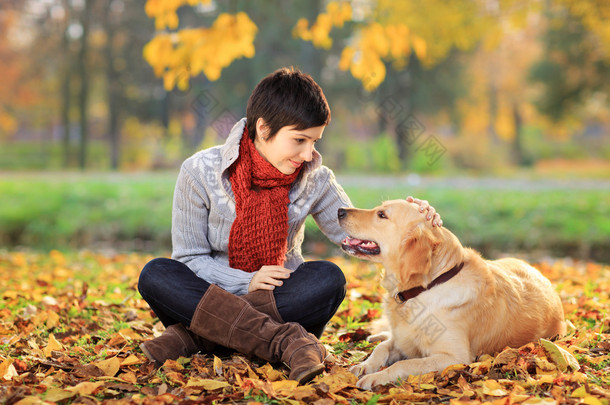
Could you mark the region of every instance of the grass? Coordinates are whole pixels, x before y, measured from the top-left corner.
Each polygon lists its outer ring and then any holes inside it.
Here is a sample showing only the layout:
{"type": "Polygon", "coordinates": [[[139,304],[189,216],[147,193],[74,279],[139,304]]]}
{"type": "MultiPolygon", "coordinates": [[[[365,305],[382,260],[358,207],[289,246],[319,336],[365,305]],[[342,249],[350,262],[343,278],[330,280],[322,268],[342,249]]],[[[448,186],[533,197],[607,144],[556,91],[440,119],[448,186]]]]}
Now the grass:
{"type": "MultiPolygon", "coordinates": [[[[7,247],[23,246],[42,250],[111,247],[116,250],[167,251],[171,248],[171,206],[176,173],[170,172],[152,173],[84,173],[53,174],[23,173],[3,175],[0,184],[0,245],[7,247]]],[[[440,185],[409,187],[392,184],[370,184],[365,185],[350,183],[344,187],[356,207],[372,208],[385,199],[401,198],[412,195],[429,200],[442,215],[445,226],[454,232],[465,245],[473,246],[489,256],[505,252],[536,252],[558,256],[570,256],[609,262],[610,258],[610,208],[607,191],[595,189],[582,189],[572,192],[555,188],[521,190],[512,188],[482,188],[462,189],[445,184],[440,185]]],[[[325,240],[311,219],[306,225],[306,237],[309,243],[321,243],[325,240]]]]}

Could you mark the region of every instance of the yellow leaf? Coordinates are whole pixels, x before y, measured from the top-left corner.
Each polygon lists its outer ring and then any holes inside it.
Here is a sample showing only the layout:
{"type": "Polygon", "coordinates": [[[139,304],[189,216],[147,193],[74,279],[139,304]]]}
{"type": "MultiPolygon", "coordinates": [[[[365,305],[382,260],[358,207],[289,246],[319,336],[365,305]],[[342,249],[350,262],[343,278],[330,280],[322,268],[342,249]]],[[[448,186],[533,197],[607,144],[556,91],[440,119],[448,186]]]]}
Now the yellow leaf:
{"type": "Polygon", "coordinates": [[[43,400],[37,396],[28,396],[24,398],[15,403],[14,405],[39,405],[44,404],[43,400]]]}
{"type": "Polygon", "coordinates": [[[43,349],[43,354],[44,352],[45,357],[51,357],[52,351],[63,351],[63,347],[60,342],[57,341],[53,334],[50,334],[47,346],[43,349]]]}
{"type": "Polygon", "coordinates": [[[5,380],[10,380],[14,377],[19,375],[18,374],[13,364],[13,360],[11,359],[5,359],[0,365],[0,378],[4,379],[5,380]]]}
{"type": "Polygon", "coordinates": [[[197,377],[194,377],[189,379],[186,385],[187,388],[198,389],[207,391],[211,391],[232,386],[225,381],[222,381],[197,377]]]}
{"type": "Polygon", "coordinates": [[[542,357],[536,357],[535,360],[536,365],[537,369],[537,374],[547,374],[549,373],[557,370],[557,368],[555,364],[551,363],[546,359],[542,357]]]}
{"type": "Polygon", "coordinates": [[[555,377],[552,375],[541,375],[536,381],[537,385],[548,384],[553,384],[555,377]]]}
{"type": "Polygon", "coordinates": [[[59,402],[69,398],[71,398],[77,395],[77,393],[60,388],[56,387],[50,387],[44,394],[44,398],[45,402],[59,402]]]}
{"type": "Polygon", "coordinates": [[[572,397],[583,398],[587,396],[588,396],[585,386],[580,386],[580,387],[573,391],[571,395],[570,396],[572,397]]]}
{"type": "Polygon", "coordinates": [[[310,385],[306,385],[304,386],[300,386],[295,389],[292,394],[292,397],[300,401],[304,400],[306,398],[312,397],[316,395],[316,391],[314,387],[310,385]]]}
{"type": "Polygon", "coordinates": [[[583,399],[583,403],[585,404],[592,405],[604,405],[599,399],[593,396],[588,396],[583,399]]]}
{"type": "Polygon", "coordinates": [[[53,328],[59,324],[60,317],[59,316],[55,311],[48,311],[48,316],[46,320],[46,327],[50,329],[51,328],[53,328]]]}
{"type": "Polygon", "coordinates": [[[213,364],[214,370],[217,376],[222,376],[223,374],[222,362],[215,354],[213,364]]]}
{"type": "Polygon", "coordinates": [[[122,373],[117,377],[124,381],[125,381],[132,384],[136,384],[137,382],[137,378],[135,373],[131,371],[127,371],[129,372],[122,373]]]}
{"type": "Polygon", "coordinates": [[[477,385],[481,385],[483,394],[487,395],[500,397],[501,396],[505,396],[509,393],[495,380],[487,380],[482,382],[478,382],[477,385]]]}
{"type": "Polygon", "coordinates": [[[518,357],[518,353],[519,353],[518,349],[510,348],[508,348],[496,356],[493,362],[493,365],[503,365],[508,364],[517,359],[518,357]]]}
{"type": "Polygon", "coordinates": [[[427,374],[417,375],[409,375],[407,379],[408,383],[414,386],[418,386],[421,384],[430,384],[434,383],[435,373],[425,373],[427,374]]]}
{"type": "Polygon", "coordinates": [[[324,376],[319,382],[327,384],[331,393],[336,393],[347,387],[351,387],[356,385],[358,378],[352,373],[344,369],[337,372],[329,374],[324,376]]]}
{"type": "Polygon", "coordinates": [[[142,361],[136,356],[132,354],[133,355],[131,355],[123,360],[120,365],[123,366],[128,366],[142,363],[142,361]]]}
{"type": "Polygon", "coordinates": [[[580,370],[580,365],[574,356],[566,350],[562,348],[554,343],[545,339],[539,339],[542,346],[547,352],[552,360],[557,366],[560,370],[565,372],[569,367],[574,371],[580,370]]]}
{"type": "Polygon", "coordinates": [[[101,369],[104,373],[105,376],[112,377],[116,375],[120,368],[121,364],[120,359],[116,357],[111,358],[94,363],[94,365],[101,369]]]}
{"type": "Polygon", "coordinates": [[[287,397],[291,396],[294,392],[298,385],[298,382],[293,380],[282,380],[278,381],[275,381],[271,384],[274,390],[279,396],[283,396],[287,397]]]}
{"type": "Polygon", "coordinates": [[[98,382],[82,382],[75,386],[66,388],[66,390],[76,393],[82,396],[86,395],[90,395],[94,393],[100,386],[104,385],[103,380],[98,382]]]}
{"type": "Polygon", "coordinates": [[[449,372],[454,371],[460,371],[466,368],[468,366],[464,364],[457,364],[449,366],[442,371],[441,375],[444,376],[448,374],[449,372]]]}
{"type": "Polygon", "coordinates": [[[3,298],[8,299],[15,299],[19,297],[20,296],[20,292],[12,290],[8,290],[4,292],[3,293],[3,298]]]}
{"type": "Polygon", "coordinates": [[[480,375],[487,373],[487,371],[491,368],[492,364],[493,358],[489,356],[483,356],[479,362],[474,363],[470,364],[471,369],[473,374],[480,375]]]}
{"type": "Polygon", "coordinates": [[[557,405],[557,401],[555,399],[551,398],[532,398],[521,403],[524,405],[557,405]]]}
{"type": "Polygon", "coordinates": [[[141,340],[142,338],[140,335],[131,328],[126,328],[124,329],[120,329],[118,333],[124,337],[124,338],[134,340],[141,340]]]}
{"type": "Polygon", "coordinates": [[[284,376],[284,374],[283,373],[279,371],[274,369],[269,363],[266,363],[265,365],[256,369],[257,372],[262,375],[268,380],[271,381],[275,381],[282,380],[284,376]]]}

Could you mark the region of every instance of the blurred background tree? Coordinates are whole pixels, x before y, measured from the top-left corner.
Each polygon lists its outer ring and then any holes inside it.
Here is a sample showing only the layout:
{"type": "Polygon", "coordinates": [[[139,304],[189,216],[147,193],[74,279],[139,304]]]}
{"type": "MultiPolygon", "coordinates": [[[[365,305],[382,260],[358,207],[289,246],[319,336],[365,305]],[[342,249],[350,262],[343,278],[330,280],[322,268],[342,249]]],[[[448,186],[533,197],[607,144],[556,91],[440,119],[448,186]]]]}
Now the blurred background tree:
{"type": "Polygon", "coordinates": [[[295,66],[311,74],[323,87],[333,109],[333,121],[321,146],[327,163],[338,171],[416,172],[479,171],[498,173],[524,166],[547,167],[550,161],[580,160],[573,167],[584,167],[583,159],[603,166],[610,156],[608,110],[610,37],[608,23],[610,4],[601,0],[515,0],[431,2],[356,1],[264,2],[197,0],[4,0],[0,14],[0,73],[4,83],[0,90],[0,169],[50,169],[68,168],[125,170],[175,168],[185,156],[202,147],[220,143],[235,120],[244,115],[248,94],[263,76],[281,66],[295,66]],[[431,162],[430,147],[442,153],[442,158],[431,162]]]}

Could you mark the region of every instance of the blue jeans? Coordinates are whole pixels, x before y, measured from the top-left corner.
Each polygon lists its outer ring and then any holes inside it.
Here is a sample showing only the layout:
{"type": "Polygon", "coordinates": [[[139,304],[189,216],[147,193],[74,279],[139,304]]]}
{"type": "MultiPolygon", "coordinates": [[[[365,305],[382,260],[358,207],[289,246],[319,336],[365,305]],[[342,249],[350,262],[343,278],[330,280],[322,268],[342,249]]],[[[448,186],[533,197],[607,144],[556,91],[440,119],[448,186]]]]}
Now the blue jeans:
{"type": "MultiPolygon", "coordinates": [[[[333,263],[326,261],[310,261],[302,264],[287,279],[283,280],[283,285],[275,288],[273,292],[279,313],[285,322],[298,322],[308,331],[320,338],[327,323],[336,312],[346,293],[346,280],[340,268],[333,263]]],[[[168,258],[157,258],[146,264],[139,277],[138,290],[154,312],[166,327],[180,322],[188,327],[198,304],[210,284],[197,276],[183,263],[168,258]]]]}

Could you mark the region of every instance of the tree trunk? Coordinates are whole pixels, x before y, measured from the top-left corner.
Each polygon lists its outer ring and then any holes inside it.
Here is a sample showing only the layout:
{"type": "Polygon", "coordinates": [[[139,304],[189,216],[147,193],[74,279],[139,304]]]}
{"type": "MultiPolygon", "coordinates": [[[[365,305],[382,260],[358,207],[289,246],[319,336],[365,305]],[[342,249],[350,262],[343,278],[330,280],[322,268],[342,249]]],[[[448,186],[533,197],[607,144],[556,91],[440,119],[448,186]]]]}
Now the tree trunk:
{"type": "Polygon", "coordinates": [[[84,0],[84,7],[81,20],[82,28],[81,46],[79,51],[78,66],[78,71],[81,85],[79,97],[80,135],[79,164],[83,171],[86,167],[87,162],[88,130],[88,116],[87,112],[88,102],[88,87],[89,85],[86,58],[88,53],[88,45],[89,23],[90,16],[93,0],[84,0]]]}
{"type": "Polygon", "coordinates": [[[523,165],[526,163],[524,157],[522,143],[522,117],[517,103],[515,101],[512,106],[513,110],[513,115],[515,132],[512,147],[512,152],[513,160],[516,165],[523,165]]]}
{"type": "Polygon", "coordinates": [[[119,115],[118,105],[119,91],[118,75],[114,67],[113,40],[115,31],[112,26],[110,13],[111,7],[108,3],[104,9],[104,29],[106,33],[107,41],[105,49],[107,89],[107,96],[108,114],[107,133],[110,149],[110,164],[112,169],[116,171],[119,167],[120,155],[120,134],[118,129],[119,115]]]}
{"type": "Polygon", "coordinates": [[[62,1],[63,6],[66,11],[66,22],[62,39],[62,51],[63,55],[62,68],[61,100],[62,99],[60,114],[60,121],[63,128],[62,138],[63,152],[63,166],[66,168],[70,166],[71,157],[70,148],[70,123],[71,87],[72,65],[72,58],[67,30],[70,23],[70,7],[67,0],[62,1]]]}

